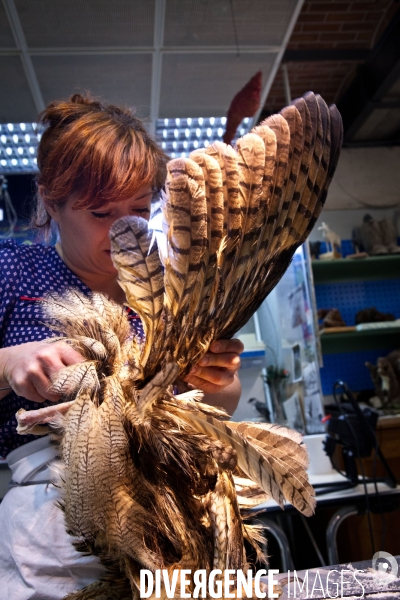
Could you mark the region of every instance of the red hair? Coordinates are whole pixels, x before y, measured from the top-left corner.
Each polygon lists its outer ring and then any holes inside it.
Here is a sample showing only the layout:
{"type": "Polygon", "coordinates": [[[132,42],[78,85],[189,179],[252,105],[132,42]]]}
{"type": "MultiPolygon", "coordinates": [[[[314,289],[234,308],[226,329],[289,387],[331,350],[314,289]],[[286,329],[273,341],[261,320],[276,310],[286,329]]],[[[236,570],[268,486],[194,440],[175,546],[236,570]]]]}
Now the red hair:
{"type": "Polygon", "coordinates": [[[68,100],[51,102],[38,118],[38,123],[46,128],[42,136],[38,150],[38,162],[39,172],[37,183],[40,190],[36,212],[35,225],[49,230],[51,220],[43,203],[43,199],[57,207],[62,206],[69,197],[74,196],[76,200],[73,206],[77,209],[96,209],[107,203],[128,199],[140,189],[146,187],[161,188],[165,181],[167,157],[147,132],[142,123],[130,109],[100,102],[76,93],[68,100]]]}

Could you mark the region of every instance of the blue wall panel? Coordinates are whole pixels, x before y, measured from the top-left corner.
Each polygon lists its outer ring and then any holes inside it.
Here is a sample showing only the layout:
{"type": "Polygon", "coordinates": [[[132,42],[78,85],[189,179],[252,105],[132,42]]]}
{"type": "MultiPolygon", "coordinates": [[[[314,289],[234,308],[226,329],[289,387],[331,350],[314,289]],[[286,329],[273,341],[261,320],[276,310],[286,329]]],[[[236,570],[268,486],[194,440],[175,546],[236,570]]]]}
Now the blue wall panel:
{"type": "Polygon", "coordinates": [[[324,354],[323,359],[324,366],[320,370],[322,388],[324,395],[332,394],[333,384],[340,379],[347,383],[353,391],[357,391],[375,388],[371,380],[369,371],[365,365],[366,361],[376,365],[378,357],[387,355],[390,352],[380,348],[380,350],[376,350],[357,352],[345,352],[338,354],[324,354]]]}
{"type": "Polygon", "coordinates": [[[399,279],[391,279],[375,281],[337,283],[331,284],[321,284],[315,285],[316,300],[318,309],[323,308],[338,308],[346,324],[350,326],[355,325],[355,315],[360,310],[366,308],[374,307],[381,312],[394,314],[396,318],[400,318],[400,272],[399,279]]]}

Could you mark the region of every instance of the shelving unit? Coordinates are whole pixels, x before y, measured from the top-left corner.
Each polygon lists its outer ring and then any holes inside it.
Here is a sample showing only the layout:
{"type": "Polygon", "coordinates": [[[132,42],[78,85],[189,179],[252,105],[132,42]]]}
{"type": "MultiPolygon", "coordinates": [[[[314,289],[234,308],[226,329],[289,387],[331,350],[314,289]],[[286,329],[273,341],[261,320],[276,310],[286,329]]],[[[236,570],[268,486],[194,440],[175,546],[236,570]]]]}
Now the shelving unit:
{"type": "MultiPolygon", "coordinates": [[[[396,318],[400,318],[400,255],[384,255],[360,259],[338,259],[331,261],[313,260],[312,264],[317,308],[338,308],[345,322],[350,326],[355,325],[355,315],[361,309],[374,306],[381,312],[394,314],[396,318]]],[[[400,327],[387,326],[383,325],[377,329],[357,331],[351,330],[334,333],[321,333],[320,338],[324,365],[321,369],[321,379],[324,394],[331,394],[333,383],[338,379],[343,379],[355,391],[373,387],[365,362],[375,364],[378,357],[387,355],[391,350],[400,347],[400,327]]]]}
{"type": "Polygon", "coordinates": [[[385,279],[395,279],[400,278],[400,254],[398,255],[386,255],[370,257],[362,259],[337,259],[330,261],[313,260],[312,265],[315,284],[321,284],[363,281],[373,281],[385,279]]]}
{"type": "Polygon", "coordinates": [[[392,328],[387,328],[383,327],[380,329],[331,333],[322,333],[320,337],[322,350],[323,354],[333,354],[342,353],[345,347],[346,352],[353,352],[378,349],[396,348],[396,343],[400,346],[400,327],[392,328]]]}

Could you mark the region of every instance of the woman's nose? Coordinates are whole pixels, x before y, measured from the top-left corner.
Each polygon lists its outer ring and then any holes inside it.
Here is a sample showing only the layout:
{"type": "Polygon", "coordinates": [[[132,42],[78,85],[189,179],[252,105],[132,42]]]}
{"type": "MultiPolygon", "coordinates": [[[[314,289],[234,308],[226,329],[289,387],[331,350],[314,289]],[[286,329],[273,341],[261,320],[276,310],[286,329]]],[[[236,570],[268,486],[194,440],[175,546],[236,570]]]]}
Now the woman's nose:
{"type": "Polygon", "coordinates": [[[123,206],[117,208],[115,215],[115,220],[117,220],[123,217],[130,216],[128,215],[132,214],[129,208],[130,207],[121,207],[123,206]]]}

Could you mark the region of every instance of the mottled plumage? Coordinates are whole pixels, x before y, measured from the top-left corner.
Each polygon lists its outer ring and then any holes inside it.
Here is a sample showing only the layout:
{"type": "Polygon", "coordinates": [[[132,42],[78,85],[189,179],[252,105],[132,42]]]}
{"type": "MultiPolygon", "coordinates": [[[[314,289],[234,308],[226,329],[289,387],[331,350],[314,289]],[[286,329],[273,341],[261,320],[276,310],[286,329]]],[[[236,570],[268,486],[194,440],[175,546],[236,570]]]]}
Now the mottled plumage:
{"type": "MultiPolygon", "coordinates": [[[[51,294],[46,301],[47,315],[88,362],[62,370],[53,381],[53,388],[64,393],[69,402],[53,428],[59,434],[61,501],[68,529],[82,541],[82,548],[99,554],[109,570],[108,577],[69,597],[79,599],[138,598],[139,569],[248,569],[244,538],[257,547],[258,533],[243,523],[239,510],[272,497],[282,506],[286,499],[305,515],[311,515],[316,502],[306,474],[307,454],[299,434],[274,425],[229,422],[225,412],[202,403],[199,391],[173,396],[171,384],[186,374],[208,350],[213,340],[230,338],[245,324],[283,275],[297,247],[304,241],[320,213],[338,158],[342,137],[341,118],[335,107],[328,108],[321,98],[311,93],[265,121],[238,141],[236,149],[219,142],[169,163],[163,211],[168,250],[161,256],[144,219],[135,217],[118,220],[111,229],[112,256],[129,306],[140,315],[147,338],[142,344],[132,340],[123,308],[95,293],[89,300],[72,291],[62,298],[51,294]]],[[[48,413],[31,418],[19,416],[24,433],[35,422],[50,422],[48,413]]]]}

